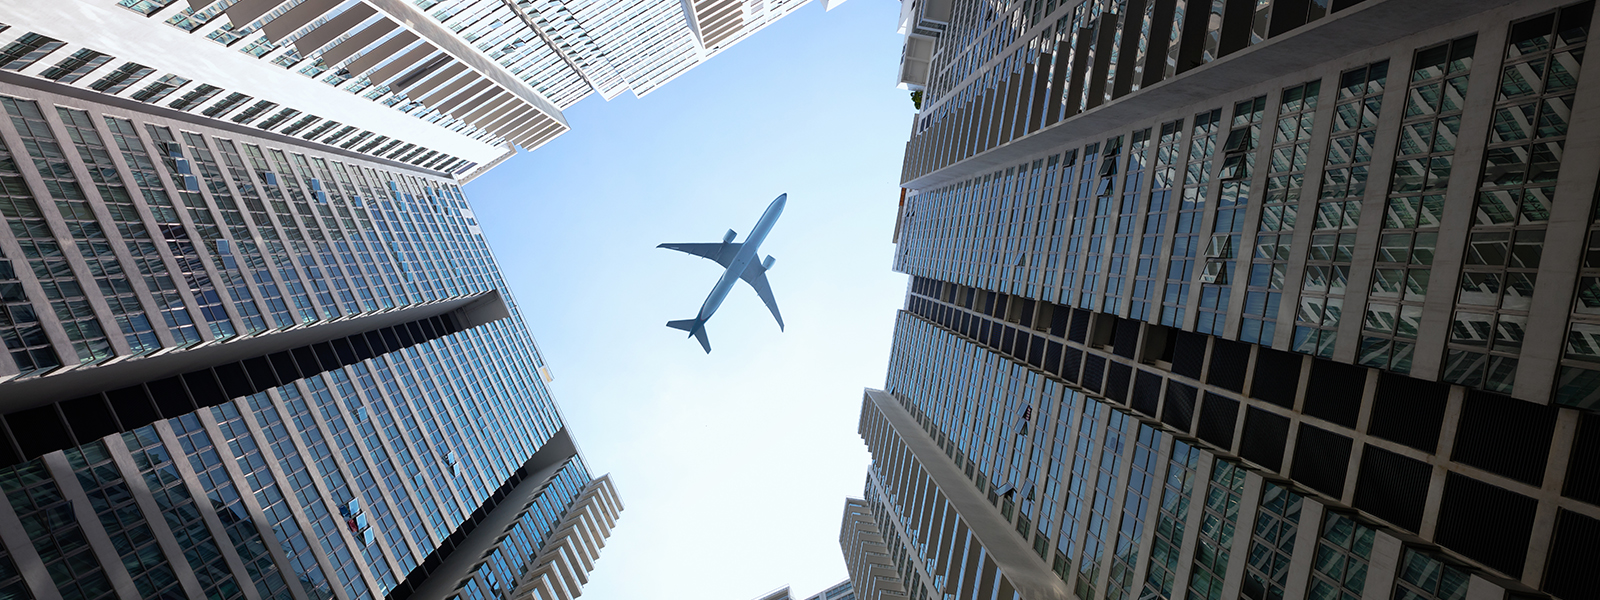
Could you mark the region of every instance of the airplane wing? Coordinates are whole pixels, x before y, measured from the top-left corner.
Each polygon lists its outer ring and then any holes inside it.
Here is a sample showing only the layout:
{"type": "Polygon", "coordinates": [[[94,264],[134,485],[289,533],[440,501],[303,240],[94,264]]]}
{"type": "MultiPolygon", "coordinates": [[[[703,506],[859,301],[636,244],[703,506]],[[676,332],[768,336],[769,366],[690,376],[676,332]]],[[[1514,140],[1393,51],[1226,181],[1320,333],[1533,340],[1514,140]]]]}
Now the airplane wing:
{"type": "Polygon", "coordinates": [[[717,262],[725,267],[730,265],[734,257],[742,247],[742,243],[719,243],[672,243],[660,244],[657,248],[665,248],[699,256],[717,262]]]}
{"type": "Polygon", "coordinates": [[[756,292],[771,312],[782,330],[784,325],[780,312],[765,275],[766,270],[759,262],[751,261],[740,277],[747,282],[756,292]]]}

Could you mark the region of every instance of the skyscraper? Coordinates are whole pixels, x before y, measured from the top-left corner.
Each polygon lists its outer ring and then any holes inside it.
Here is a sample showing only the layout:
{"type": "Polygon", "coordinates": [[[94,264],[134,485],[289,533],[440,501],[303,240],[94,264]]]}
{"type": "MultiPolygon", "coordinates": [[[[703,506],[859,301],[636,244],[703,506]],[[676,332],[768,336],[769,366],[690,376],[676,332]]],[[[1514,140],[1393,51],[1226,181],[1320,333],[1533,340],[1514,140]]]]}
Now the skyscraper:
{"type": "Polygon", "coordinates": [[[8,5],[0,25],[0,68],[66,86],[60,93],[103,94],[388,159],[470,180],[514,154],[516,147],[533,150],[569,129],[561,111],[595,93],[609,100],[626,90],[642,96],[801,6],[810,0],[721,0],[697,2],[670,0],[426,0],[406,1],[262,0],[64,0],[8,5]]]}
{"type": "MultiPolygon", "coordinates": [[[[36,36],[4,46],[4,63],[25,71],[0,73],[0,337],[6,348],[0,371],[0,595],[23,598],[207,598],[287,599],[575,597],[623,508],[609,477],[591,474],[546,387],[547,371],[456,179],[446,170],[131,98],[63,85],[55,70],[31,78],[28,69],[53,50],[36,36]]],[[[51,68],[78,74],[76,51],[51,68]]]]}
{"type": "Polygon", "coordinates": [[[1596,269],[1597,77],[1582,75],[1582,57],[1594,29],[1594,2],[1220,2],[943,3],[914,0],[906,3],[903,83],[924,93],[905,157],[896,269],[912,276],[905,307],[898,315],[886,392],[867,391],[860,430],[874,457],[861,509],[848,513],[844,531],[875,531],[889,559],[845,546],[858,590],[890,588],[891,573],[906,597],[1138,598],[1586,598],[1599,589],[1600,417],[1597,413],[1596,269]]]}
{"type": "MultiPolygon", "coordinates": [[[[854,600],[851,583],[848,579],[802,600],[854,600]]],[[[762,595],[754,600],[798,600],[793,595],[789,586],[784,586],[762,595]]]]}

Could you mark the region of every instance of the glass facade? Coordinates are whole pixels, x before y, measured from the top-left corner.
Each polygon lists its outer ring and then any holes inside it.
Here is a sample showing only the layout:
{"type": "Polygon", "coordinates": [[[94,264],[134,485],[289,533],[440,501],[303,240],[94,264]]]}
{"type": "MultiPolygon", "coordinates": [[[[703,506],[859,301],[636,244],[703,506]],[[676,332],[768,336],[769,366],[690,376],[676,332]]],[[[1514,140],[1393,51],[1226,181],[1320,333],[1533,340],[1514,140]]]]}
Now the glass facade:
{"type": "MultiPolygon", "coordinates": [[[[1595,25],[1594,2],[1502,4],[1487,12],[1415,3],[1404,20],[1376,16],[1400,4],[1264,2],[953,3],[947,28],[928,28],[930,9],[913,5],[907,51],[931,46],[930,75],[906,151],[894,268],[911,278],[897,322],[885,392],[868,391],[863,419],[884,418],[942,491],[976,490],[976,502],[961,502],[964,524],[989,529],[981,540],[1022,596],[1094,598],[1460,598],[1466,596],[1579,598],[1600,585],[1583,541],[1599,535],[1600,413],[1599,211],[1595,204],[1600,153],[1573,141],[1591,135],[1583,111],[1600,109],[1581,87],[1584,49],[1595,25]],[[1336,40],[1360,40],[1360,53],[1332,52],[1336,40]],[[1046,248],[1022,261],[1010,251],[1046,248]],[[1408,36],[1367,37],[1397,27],[1408,36]]],[[[924,506],[912,495],[882,521],[914,517],[924,506]]],[[[875,465],[889,459],[863,428],[875,465]]],[[[940,574],[942,555],[934,554],[923,579],[940,574]]]]}
{"type": "MultiPolygon", "coordinates": [[[[133,379],[70,401],[29,397],[48,412],[7,407],[6,453],[13,463],[0,472],[0,484],[26,537],[1,536],[8,565],[47,572],[62,598],[111,598],[124,582],[144,598],[398,598],[430,584],[471,597],[507,598],[520,583],[549,580],[549,552],[576,557],[563,530],[620,509],[606,478],[594,479],[574,453],[536,470],[529,461],[569,446],[557,408],[539,373],[542,362],[456,181],[341,154],[48,96],[22,99],[5,90],[0,99],[10,119],[0,126],[5,229],[0,232],[0,290],[6,346],[0,391],[40,382],[98,385],[98,369],[182,359],[189,372],[155,380],[133,379]],[[481,508],[514,515],[489,555],[449,557],[453,538],[481,508]],[[487,300],[504,309],[505,317],[470,322],[454,312],[393,325],[394,315],[487,300]],[[430,583],[423,561],[437,555],[460,579],[430,583]],[[502,490],[517,482],[532,489],[525,505],[497,506],[502,490]],[[326,340],[334,329],[340,337],[293,348],[273,347],[280,336],[326,340]],[[219,352],[261,354],[230,363],[209,358],[219,352]],[[29,424],[61,430],[59,438],[36,435],[29,424]]],[[[0,570],[0,587],[28,596],[13,570],[0,570]]]]}

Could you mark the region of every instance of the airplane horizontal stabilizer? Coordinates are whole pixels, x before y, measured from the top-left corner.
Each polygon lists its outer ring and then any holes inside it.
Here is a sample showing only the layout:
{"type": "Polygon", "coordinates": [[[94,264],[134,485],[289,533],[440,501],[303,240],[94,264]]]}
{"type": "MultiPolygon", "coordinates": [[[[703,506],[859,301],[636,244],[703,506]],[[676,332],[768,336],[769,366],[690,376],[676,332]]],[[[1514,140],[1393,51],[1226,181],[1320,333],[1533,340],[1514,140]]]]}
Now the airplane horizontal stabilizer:
{"type": "Polygon", "coordinates": [[[702,321],[695,319],[681,320],[669,321],[666,325],[672,328],[687,331],[692,336],[696,338],[706,353],[710,354],[711,348],[702,321]]]}

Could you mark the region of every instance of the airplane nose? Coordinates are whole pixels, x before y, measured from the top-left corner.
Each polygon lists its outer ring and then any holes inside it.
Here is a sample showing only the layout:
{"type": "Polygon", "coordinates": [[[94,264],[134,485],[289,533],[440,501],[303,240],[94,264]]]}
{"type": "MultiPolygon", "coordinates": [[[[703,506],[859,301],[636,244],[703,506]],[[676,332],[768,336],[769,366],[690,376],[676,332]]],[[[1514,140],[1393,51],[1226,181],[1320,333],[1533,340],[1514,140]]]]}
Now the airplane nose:
{"type": "Polygon", "coordinates": [[[783,207],[786,203],[787,194],[783,193],[778,197],[775,200],[773,204],[778,207],[783,207]]]}

